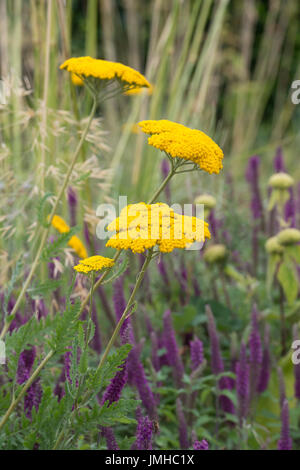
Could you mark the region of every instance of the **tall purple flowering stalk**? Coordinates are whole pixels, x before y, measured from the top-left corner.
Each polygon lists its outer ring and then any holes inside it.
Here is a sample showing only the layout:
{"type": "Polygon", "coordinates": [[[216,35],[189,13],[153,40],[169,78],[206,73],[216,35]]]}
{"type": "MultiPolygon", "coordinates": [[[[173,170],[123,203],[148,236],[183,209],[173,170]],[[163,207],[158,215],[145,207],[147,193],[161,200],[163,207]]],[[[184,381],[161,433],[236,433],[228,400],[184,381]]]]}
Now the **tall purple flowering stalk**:
{"type": "Polygon", "coordinates": [[[192,371],[194,371],[203,363],[204,357],[203,344],[201,340],[199,338],[195,337],[193,341],[190,342],[190,349],[191,367],[192,371]]]}
{"type": "Polygon", "coordinates": [[[101,435],[105,438],[106,442],[107,450],[119,450],[119,446],[118,445],[113,431],[112,428],[108,427],[102,427],[101,430],[101,435]]]}
{"type": "Polygon", "coordinates": [[[278,442],[278,450],[292,450],[292,440],[290,436],[289,419],[289,409],[287,400],[285,400],[282,406],[281,415],[281,433],[280,438],[278,442]]]}
{"type": "MultiPolygon", "coordinates": [[[[32,347],[31,349],[24,350],[21,354],[19,358],[17,373],[17,383],[21,385],[29,379],[36,355],[36,348],[32,347]]],[[[32,410],[34,406],[37,411],[42,397],[42,389],[40,383],[40,378],[34,381],[28,389],[24,398],[24,410],[27,417],[31,419],[32,410]]]]}
{"type": "Polygon", "coordinates": [[[186,421],[182,403],[180,399],[181,398],[177,398],[176,403],[176,412],[178,420],[179,430],[179,438],[180,448],[183,449],[188,449],[189,447],[188,427],[186,421]]]}
{"type": "Polygon", "coordinates": [[[253,263],[252,270],[255,275],[258,264],[259,256],[258,229],[258,225],[257,221],[259,221],[261,229],[265,228],[264,227],[264,223],[263,208],[261,196],[259,186],[259,173],[260,157],[256,155],[249,158],[248,166],[246,172],[246,179],[249,183],[252,195],[251,203],[251,207],[252,215],[254,222],[252,233],[252,247],[253,263]]]}
{"type": "Polygon", "coordinates": [[[184,367],[180,356],[172,321],[171,312],[172,311],[168,310],[163,314],[163,333],[164,343],[167,353],[168,364],[172,367],[173,371],[173,375],[175,382],[178,387],[182,387],[182,380],[184,373],[184,367]]]}
{"type": "MultiPolygon", "coordinates": [[[[113,296],[113,300],[116,316],[117,322],[119,321],[126,307],[126,302],[124,294],[124,282],[123,277],[119,277],[114,283],[113,288],[114,293],[113,296]]],[[[130,318],[126,319],[121,327],[120,332],[120,336],[122,337],[130,322],[130,318]]],[[[134,343],[133,337],[131,337],[130,342],[134,343]]]]}
{"type": "MultiPolygon", "coordinates": [[[[208,320],[208,331],[210,340],[211,360],[211,367],[212,371],[216,376],[224,372],[224,365],[223,360],[221,354],[218,335],[213,314],[209,306],[207,304],[206,308],[206,312],[208,320]]],[[[220,395],[219,400],[220,405],[223,411],[234,414],[234,406],[232,402],[228,397],[224,395],[220,395]]],[[[219,390],[225,390],[231,389],[231,384],[227,377],[221,377],[218,384],[219,390]]]]}
{"type": "Polygon", "coordinates": [[[70,224],[71,226],[75,226],[76,224],[76,218],[77,200],[77,196],[75,190],[71,187],[69,187],[68,190],[68,202],[70,217],[70,224]]]}
{"type": "Polygon", "coordinates": [[[238,400],[238,412],[240,427],[244,418],[245,419],[247,415],[248,408],[249,402],[249,365],[247,359],[246,345],[243,343],[241,344],[240,355],[239,360],[236,365],[236,388],[238,400]]]}
{"type": "MultiPolygon", "coordinates": [[[[294,376],[295,380],[294,385],[294,395],[295,397],[299,402],[300,398],[300,363],[298,364],[294,364],[294,376]]],[[[293,337],[294,341],[299,339],[298,332],[298,328],[296,324],[295,324],[293,328],[293,337]]]]}
{"type": "Polygon", "coordinates": [[[275,172],[285,172],[285,168],[282,149],[283,148],[279,147],[276,150],[276,151],[274,159],[274,168],[275,172]]]}
{"type": "Polygon", "coordinates": [[[270,377],[271,361],[269,340],[270,336],[270,328],[268,324],[266,324],[265,327],[264,341],[263,352],[261,367],[259,376],[258,380],[257,389],[258,393],[262,393],[263,392],[267,389],[270,377]]]}
{"type": "Polygon", "coordinates": [[[152,450],[152,442],[153,428],[153,424],[151,420],[150,420],[148,416],[142,417],[144,416],[140,416],[138,419],[136,438],[136,441],[133,447],[134,447],[135,450],[152,450]]]}
{"type": "Polygon", "coordinates": [[[261,340],[258,323],[258,311],[256,305],[254,304],[252,309],[251,320],[251,328],[249,340],[250,358],[250,401],[252,401],[256,393],[259,376],[261,368],[262,358],[263,357],[261,340]]]}
{"type": "Polygon", "coordinates": [[[196,450],[209,450],[209,446],[208,442],[204,439],[200,441],[196,440],[195,440],[193,444],[193,449],[196,450]]]}
{"type": "Polygon", "coordinates": [[[148,382],[143,365],[140,360],[139,356],[140,352],[140,349],[138,345],[135,345],[131,350],[128,356],[128,374],[130,377],[130,384],[134,385],[137,389],[141,400],[150,418],[153,419],[157,416],[156,408],[156,401],[153,393],[148,382]]]}

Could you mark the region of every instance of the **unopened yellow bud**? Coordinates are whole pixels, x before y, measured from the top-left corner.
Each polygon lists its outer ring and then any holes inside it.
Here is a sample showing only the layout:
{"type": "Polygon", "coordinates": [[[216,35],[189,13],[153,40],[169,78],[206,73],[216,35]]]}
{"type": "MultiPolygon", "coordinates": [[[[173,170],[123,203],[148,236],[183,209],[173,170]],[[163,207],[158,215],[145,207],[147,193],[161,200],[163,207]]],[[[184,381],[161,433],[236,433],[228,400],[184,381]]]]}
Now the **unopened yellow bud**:
{"type": "Polygon", "coordinates": [[[268,185],[275,189],[287,189],[294,185],[294,180],[289,174],[282,172],[274,174],[270,177],[268,185]]]}
{"type": "Polygon", "coordinates": [[[208,247],[205,251],[204,255],[204,259],[208,264],[221,263],[225,261],[227,257],[227,250],[224,244],[216,244],[208,247]]]}
{"type": "Polygon", "coordinates": [[[295,244],[299,242],[300,242],[300,232],[298,229],[292,228],[288,228],[283,230],[277,235],[277,237],[279,244],[283,246],[295,244]]]}

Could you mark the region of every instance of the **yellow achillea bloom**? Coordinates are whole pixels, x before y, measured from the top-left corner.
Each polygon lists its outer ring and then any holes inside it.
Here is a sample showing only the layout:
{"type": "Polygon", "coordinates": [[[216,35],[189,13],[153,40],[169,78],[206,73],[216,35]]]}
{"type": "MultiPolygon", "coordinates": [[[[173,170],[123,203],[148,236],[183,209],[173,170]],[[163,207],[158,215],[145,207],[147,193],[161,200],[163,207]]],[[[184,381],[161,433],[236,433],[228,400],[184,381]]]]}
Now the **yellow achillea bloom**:
{"type": "Polygon", "coordinates": [[[74,266],[74,270],[78,271],[76,272],[87,274],[91,272],[96,272],[106,268],[111,268],[114,264],[114,260],[112,259],[101,256],[96,255],[88,258],[86,258],[80,261],[78,265],[74,266]]]}
{"type": "MultiPolygon", "coordinates": [[[[87,256],[87,252],[83,244],[80,239],[76,236],[72,236],[69,241],[68,244],[76,253],[80,258],[86,258],[87,256]]],[[[51,223],[53,227],[61,233],[66,233],[70,231],[70,227],[68,225],[60,216],[56,215],[54,215],[51,223]]]]}
{"type": "Polygon", "coordinates": [[[206,238],[210,238],[210,234],[207,223],[195,217],[182,215],[176,213],[165,203],[148,204],[142,203],[129,205],[122,209],[120,216],[108,225],[107,230],[117,232],[107,242],[106,246],[118,249],[130,249],[134,252],[141,253],[156,246],[160,252],[170,252],[177,248],[183,249],[189,246],[195,241],[204,242],[206,238]]]}
{"type": "Polygon", "coordinates": [[[116,62],[106,61],[108,60],[95,59],[87,56],[85,57],[71,58],[65,61],[60,67],[60,69],[65,69],[79,77],[82,80],[89,77],[93,77],[100,80],[109,81],[116,80],[129,89],[134,89],[142,87],[150,88],[152,86],[142,74],[128,66],[116,62]]]}
{"type": "Polygon", "coordinates": [[[148,139],[148,143],[158,149],[164,151],[170,156],[174,158],[180,158],[197,164],[201,169],[210,173],[214,173],[218,174],[223,167],[222,162],[223,156],[223,152],[219,146],[208,136],[202,131],[188,128],[181,124],[166,120],[160,120],[156,121],[150,120],[148,121],[142,121],[138,124],[144,132],[151,135],[148,139]]]}
{"type": "Polygon", "coordinates": [[[76,86],[83,86],[84,84],[83,80],[77,75],[73,73],[71,73],[71,77],[72,83],[76,86]]]}

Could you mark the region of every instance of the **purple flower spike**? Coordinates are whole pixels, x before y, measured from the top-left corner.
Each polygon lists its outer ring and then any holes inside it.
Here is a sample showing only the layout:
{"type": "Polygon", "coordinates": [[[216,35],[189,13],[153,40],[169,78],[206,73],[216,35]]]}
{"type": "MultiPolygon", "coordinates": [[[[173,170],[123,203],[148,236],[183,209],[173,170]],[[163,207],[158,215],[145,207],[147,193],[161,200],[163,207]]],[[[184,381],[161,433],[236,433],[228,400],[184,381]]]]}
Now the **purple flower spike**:
{"type": "Polygon", "coordinates": [[[282,406],[281,415],[281,434],[280,438],[278,442],[278,450],[292,450],[292,439],[290,438],[289,419],[289,411],[288,404],[287,400],[285,400],[282,406]]]}
{"type": "Polygon", "coordinates": [[[180,448],[183,449],[187,449],[189,448],[188,429],[185,417],[181,400],[178,398],[176,401],[176,412],[178,420],[179,430],[179,438],[180,448]]]}
{"type": "MultiPolygon", "coordinates": [[[[25,350],[21,353],[18,364],[17,375],[17,383],[22,384],[29,379],[36,355],[36,350],[34,346],[29,350],[25,350]]],[[[25,414],[30,420],[33,407],[34,407],[38,410],[42,395],[42,389],[40,383],[40,379],[35,380],[28,389],[24,398],[24,408],[25,414]]]]}
{"type": "Polygon", "coordinates": [[[278,147],[274,158],[274,168],[275,172],[285,172],[285,168],[282,149],[281,147],[278,147]]]}
{"type": "Polygon", "coordinates": [[[196,450],[207,450],[209,449],[209,445],[207,441],[204,439],[200,441],[196,440],[193,444],[193,449],[196,450]]]}
{"type": "Polygon", "coordinates": [[[147,416],[145,417],[139,417],[138,421],[135,448],[137,450],[152,450],[152,443],[153,425],[152,421],[147,416]]]}
{"type": "Polygon", "coordinates": [[[246,417],[248,409],[249,395],[249,366],[247,361],[246,348],[245,344],[242,342],[241,347],[239,360],[236,366],[236,389],[238,398],[239,406],[239,416],[240,424],[245,417],[246,417]]]}
{"type": "Polygon", "coordinates": [[[256,306],[257,305],[254,305],[252,310],[251,325],[251,329],[249,341],[250,353],[250,362],[256,366],[261,364],[262,360],[262,348],[261,341],[258,324],[258,312],[256,306]]]}
{"type": "Polygon", "coordinates": [[[149,385],[145,372],[143,365],[141,362],[139,357],[140,349],[138,344],[131,349],[127,359],[128,369],[128,382],[133,385],[135,385],[139,393],[140,398],[147,412],[151,419],[154,419],[156,416],[156,405],[155,398],[149,385]]]}
{"type": "Polygon", "coordinates": [[[122,366],[122,367],[116,374],[110,382],[110,383],[105,391],[102,399],[101,402],[103,404],[107,401],[108,401],[110,406],[113,402],[117,402],[120,399],[122,392],[127,380],[127,367],[126,360],[125,362],[122,366]]]}
{"type": "Polygon", "coordinates": [[[211,367],[212,371],[216,376],[224,371],[224,366],[221,354],[218,335],[217,332],[214,318],[211,310],[207,305],[206,312],[208,320],[208,331],[210,340],[211,362],[211,367]]]}
{"type": "Polygon", "coordinates": [[[260,194],[258,178],[259,180],[259,173],[260,157],[256,155],[250,158],[246,172],[246,179],[250,185],[252,194],[251,205],[252,214],[254,219],[258,219],[262,217],[263,208],[260,194]]]}
{"type": "Polygon", "coordinates": [[[264,344],[262,361],[260,373],[258,381],[257,389],[258,393],[262,393],[263,392],[267,389],[270,377],[271,361],[269,343],[270,330],[269,325],[266,325],[265,330],[264,344]]]}
{"type": "Polygon", "coordinates": [[[179,352],[173,327],[172,319],[170,310],[168,310],[164,313],[163,318],[164,341],[167,352],[168,364],[172,366],[173,370],[174,380],[179,388],[182,384],[182,380],[184,373],[184,368],[179,352]]]}
{"type": "MultiPolygon", "coordinates": [[[[300,363],[298,364],[294,364],[294,374],[295,380],[294,385],[295,399],[296,397],[299,401],[300,399],[300,363]]],[[[298,332],[298,328],[296,324],[295,324],[293,328],[293,335],[294,341],[299,339],[298,332]]]]}
{"type": "Polygon", "coordinates": [[[106,440],[107,450],[119,450],[119,447],[116,441],[114,433],[111,427],[103,427],[101,430],[101,434],[106,440]]]}
{"type": "Polygon", "coordinates": [[[197,338],[194,339],[194,340],[190,342],[190,346],[191,364],[191,368],[193,371],[197,369],[203,362],[204,358],[203,348],[203,344],[201,340],[197,338]]]}
{"type": "Polygon", "coordinates": [[[76,216],[77,200],[77,196],[75,190],[71,187],[69,187],[68,190],[68,201],[70,216],[70,224],[71,226],[75,226],[76,224],[76,216]]]}

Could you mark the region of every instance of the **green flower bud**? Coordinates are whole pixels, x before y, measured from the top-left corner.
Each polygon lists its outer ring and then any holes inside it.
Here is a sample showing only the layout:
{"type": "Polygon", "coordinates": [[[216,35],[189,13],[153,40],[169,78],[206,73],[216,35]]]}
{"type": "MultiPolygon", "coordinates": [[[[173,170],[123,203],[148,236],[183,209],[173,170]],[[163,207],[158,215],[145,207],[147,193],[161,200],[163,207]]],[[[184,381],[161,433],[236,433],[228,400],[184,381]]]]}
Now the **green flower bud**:
{"type": "Polygon", "coordinates": [[[294,180],[289,174],[282,172],[280,172],[272,175],[269,180],[268,185],[275,189],[287,189],[294,185],[294,180]]]}
{"type": "Polygon", "coordinates": [[[203,204],[205,207],[205,209],[209,209],[209,210],[213,209],[216,205],[216,199],[212,196],[209,194],[204,194],[197,196],[194,201],[194,204],[203,204]]]}
{"type": "Polygon", "coordinates": [[[225,262],[228,254],[225,245],[219,244],[209,246],[205,251],[204,254],[204,259],[208,264],[221,263],[225,262]]]}
{"type": "Polygon", "coordinates": [[[280,245],[285,246],[289,245],[296,244],[300,241],[300,232],[298,229],[292,228],[288,228],[283,230],[276,236],[280,245]]]}
{"type": "Polygon", "coordinates": [[[267,253],[272,254],[281,254],[283,251],[283,247],[279,244],[277,235],[268,239],[265,245],[265,250],[266,248],[267,253]]]}

